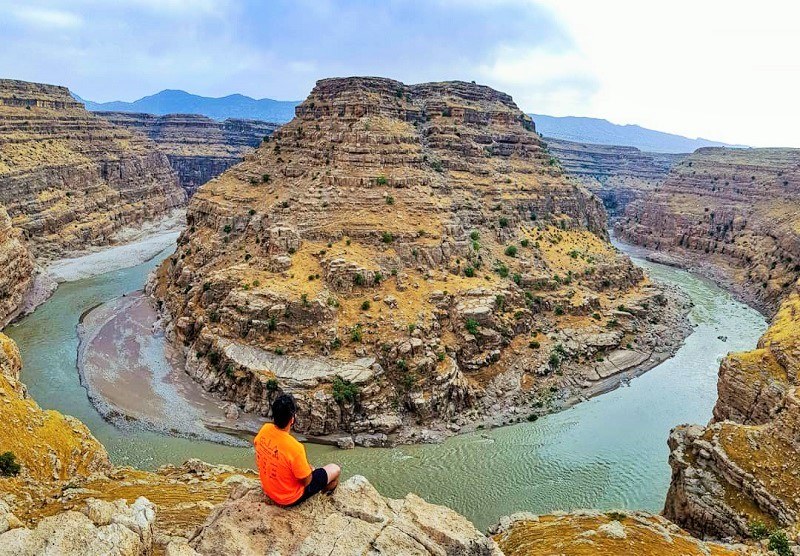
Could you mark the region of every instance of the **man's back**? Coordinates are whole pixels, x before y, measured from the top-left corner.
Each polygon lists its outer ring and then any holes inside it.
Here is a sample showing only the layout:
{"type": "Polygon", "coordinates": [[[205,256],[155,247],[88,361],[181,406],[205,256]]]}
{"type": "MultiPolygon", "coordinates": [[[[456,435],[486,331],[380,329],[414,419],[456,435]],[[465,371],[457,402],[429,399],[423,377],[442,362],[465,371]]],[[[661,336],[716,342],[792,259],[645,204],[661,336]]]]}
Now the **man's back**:
{"type": "Polygon", "coordinates": [[[307,460],[304,447],[286,431],[280,429],[273,424],[269,423],[263,426],[254,441],[257,465],[263,490],[272,500],[281,505],[287,505],[296,502],[304,494],[304,485],[302,481],[312,473],[312,469],[307,460]]]}

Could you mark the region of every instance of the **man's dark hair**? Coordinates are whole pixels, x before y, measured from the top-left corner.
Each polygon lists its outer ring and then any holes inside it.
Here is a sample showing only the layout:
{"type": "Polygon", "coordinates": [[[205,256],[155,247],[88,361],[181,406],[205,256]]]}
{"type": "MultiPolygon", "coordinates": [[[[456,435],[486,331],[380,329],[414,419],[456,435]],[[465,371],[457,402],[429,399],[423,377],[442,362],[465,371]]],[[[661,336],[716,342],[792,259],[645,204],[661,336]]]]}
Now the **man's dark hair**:
{"type": "Polygon", "coordinates": [[[288,394],[284,394],[277,397],[272,404],[272,410],[273,422],[277,427],[282,429],[286,427],[297,412],[297,407],[294,398],[288,394]]]}

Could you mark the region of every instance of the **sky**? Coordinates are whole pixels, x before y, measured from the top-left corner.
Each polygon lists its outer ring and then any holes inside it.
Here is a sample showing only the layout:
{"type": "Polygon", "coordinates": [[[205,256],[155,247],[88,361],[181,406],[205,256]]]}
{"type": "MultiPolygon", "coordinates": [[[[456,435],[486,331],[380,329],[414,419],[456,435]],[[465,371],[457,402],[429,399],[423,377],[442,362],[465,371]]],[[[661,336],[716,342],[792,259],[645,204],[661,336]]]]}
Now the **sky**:
{"type": "Polygon", "coordinates": [[[0,77],[65,85],[82,97],[93,101],[134,100],[170,87],[212,97],[240,93],[259,98],[302,100],[318,79],[331,76],[380,75],[411,83],[457,79],[482,83],[511,94],[523,111],[560,116],[590,116],[690,136],[758,146],[800,146],[800,3],[787,0],[666,0],[23,0],[0,0],[0,77]]]}

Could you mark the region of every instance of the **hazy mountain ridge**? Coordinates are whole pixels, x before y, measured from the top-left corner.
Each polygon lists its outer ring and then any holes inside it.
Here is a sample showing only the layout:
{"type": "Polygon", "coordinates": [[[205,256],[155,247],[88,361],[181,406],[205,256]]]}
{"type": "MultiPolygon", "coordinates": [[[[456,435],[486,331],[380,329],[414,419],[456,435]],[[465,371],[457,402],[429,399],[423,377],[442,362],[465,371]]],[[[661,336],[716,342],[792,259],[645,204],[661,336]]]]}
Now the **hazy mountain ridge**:
{"type": "Polygon", "coordinates": [[[279,101],[267,98],[256,99],[240,94],[234,94],[216,98],[195,95],[181,90],[166,89],[158,93],[144,97],[132,102],[118,101],[99,103],[83,99],[73,94],[76,99],[85,104],[86,110],[147,113],[161,115],[181,113],[186,114],[200,114],[218,120],[223,120],[231,118],[252,119],[281,123],[289,122],[294,116],[294,108],[300,101],[279,101]]]}
{"type": "Polygon", "coordinates": [[[571,116],[557,117],[530,113],[536,125],[537,132],[546,137],[576,142],[636,147],[644,151],[666,153],[690,153],[701,147],[746,147],[746,145],[735,145],[699,138],[694,139],[674,134],[654,130],[635,125],[618,125],[603,119],[571,116]]]}

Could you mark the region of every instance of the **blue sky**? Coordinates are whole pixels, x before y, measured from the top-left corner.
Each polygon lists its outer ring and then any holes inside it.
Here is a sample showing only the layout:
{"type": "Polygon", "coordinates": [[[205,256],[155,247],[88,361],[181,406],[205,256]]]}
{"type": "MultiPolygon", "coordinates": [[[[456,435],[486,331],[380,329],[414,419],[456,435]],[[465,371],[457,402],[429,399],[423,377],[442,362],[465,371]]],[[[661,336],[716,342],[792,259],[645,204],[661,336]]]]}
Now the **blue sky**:
{"type": "Polygon", "coordinates": [[[451,79],[474,80],[511,93],[523,110],[558,115],[587,115],[689,135],[756,145],[800,146],[800,114],[795,101],[800,79],[800,10],[790,2],[762,0],[756,10],[751,3],[677,0],[667,2],[567,0],[75,0],[0,0],[0,76],[66,85],[85,98],[98,101],[132,100],[165,88],[176,88],[214,97],[237,92],[258,98],[303,99],[319,77],[380,74],[410,83],[451,79]]]}

